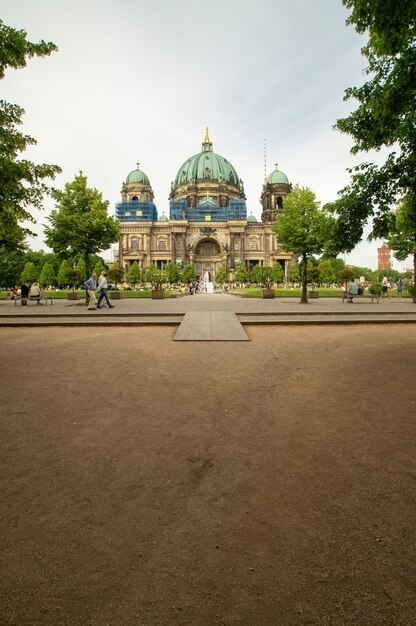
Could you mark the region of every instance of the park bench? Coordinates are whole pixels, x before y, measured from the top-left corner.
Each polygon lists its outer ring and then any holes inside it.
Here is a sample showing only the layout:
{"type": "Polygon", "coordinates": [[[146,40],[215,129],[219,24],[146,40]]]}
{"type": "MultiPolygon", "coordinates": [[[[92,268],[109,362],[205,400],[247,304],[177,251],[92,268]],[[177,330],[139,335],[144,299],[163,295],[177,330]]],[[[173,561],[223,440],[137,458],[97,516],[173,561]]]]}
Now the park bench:
{"type": "Polygon", "coordinates": [[[52,306],[53,304],[53,300],[51,297],[41,296],[28,296],[26,297],[16,296],[14,302],[16,307],[18,301],[20,301],[22,306],[24,300],[26,300],[26,303],[32,302],[36,302],[37,304],[41,304],[45,303],[45,305],[48,305],[48,301],[52,306]]]}
{"type": "MultiPolygon", "coordinates": [[[[378,303],[379,303],[379,296],[376,294],[372,294],[365,292],[365,293],[353,295],[353,300],[358,299],[367,299],[371,298],[371,301],[373,304],[374,300],[378,303]]],[[[342,300],[343,304],[346,300],[348,303],[348,296],[349,298],[347,291],[343,291],[345,292],[342,292],[342,300]]]]}

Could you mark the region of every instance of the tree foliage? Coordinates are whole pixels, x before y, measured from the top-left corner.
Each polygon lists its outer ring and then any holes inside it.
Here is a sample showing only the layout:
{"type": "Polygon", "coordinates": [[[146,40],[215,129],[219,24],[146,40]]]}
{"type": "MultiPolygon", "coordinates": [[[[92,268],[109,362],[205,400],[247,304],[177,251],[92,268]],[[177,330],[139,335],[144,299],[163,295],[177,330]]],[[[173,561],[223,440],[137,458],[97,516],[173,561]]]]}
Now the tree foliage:
{"type": "Polygon", "coordinates": [[[42,286],[46,286],[53,285],[56,281],[56,276],[53,268],[51,264],[47,262],[46,262],[43,267],[39,277],[39,282],[42,286]]]}
{"type": "Polygon", "coordinates": [[[139,265],[137,261],[134,261],[130,266],[127,273],[127,280],[129,284],[132,284],[134,289],[136,289],[136,285],[141,281],[141,270],[139,265]]]}
{"type": "Polygon", "coordinates": [[[181,272],[181,279],[183,283],[188,284],[195,280],[196,276],[196,273],[194,267],[190,265],[185,265],[181,272]]]}
{"type": "Polygon", "coordinates": [[[241,265],[239,266],[238,266],[235,272],[235,281],[242,283],[247,283],[249,280],[249,273],[245,265],[241,265]]]}
{"type": "Polygon", "coordinates": [[[329,284],[334,283],[335,279],[335,274],[332,263],[329,259],[325,259],[320,262],[318,267],[319,271],[320,282],[325,284],[329,284]]]}
{"type": "Polygon", "coordinates": [[[222,267],[219,267],[216,273],[215,279],[217,283],[221,285],[222,284],[226,282],[228,277],[228,274],[224,266],[220,266],[222,267]]]}
{"type": "Polygon", "coordinates": [[[307,261],[314,254],[322,254],[329,238],[333,222],[326,212],[320,209],[320,204],[317,200],[314,193],[309,189],[296,186],[285,199],[283,205],[283,211],[274,227],[274,231],[281,246],[285,249],[300,257],[302,263],[301,267],[302,273],[302,290],[301,303],[307,303],[307,261]]]}
{"type": "Polygon", "coordinates": [[[176,263],[174,262],[170,262],[166,265],[165,269],[167,280],[170,284],[178,283],[180,279],[180,270],[176,263]]]}
{"type": "Polygon", "coordinates": [[[163,289],[163,285],[167,282],[166,272],[162,269],[158,268],[154,265],[153,265],[146,269],[145,274],[145,280],[150,283],[154,289],[158,290],[163,289]]]}
{"type": "Polygon", "coordinates": [[[113,263],[110,267],[108,271],[108,277],[111,283],[113,283],[116,288],[118,283],[122,282],[122,281],[124,277],[124,273],[123,269],[119,267],[117,263],[113,263]]]}
{"type": "MultiPolygon", "coordinates": [[[[24,111],[20,106],[0,100],[0,244],[9,250],[23,245],[25,235],[35,234],[20,224],[25,221],[36,223],[30,211],[32,206],[41,210],[44,196],[52,191],[44,182],[44,179],[53,179],[62,170],[56,165],[36,164],[26,159],[19,159],[19,155],[28,147],[37,143],[35,139],[19,131],[17,127],[21,125],[24,111]]],[[[4,77],[7,68],[25,68],[28,59],[37,56],[46,56],[58,48],[52,43],[34,43],[27,41],[25,30],[16,30],[7,26],[0,19],[0,79],[4,77]]]]}
{"type": "Polygon", "coordinates": [[[39,273],[33,262],[29,261],[30,262],[26,262],[20,277],[22,283],[30,284],[37,281],[39,273]]]}
{"type": "Polygon", "coordinates": [[[61,288],[70,284],[70,282],[69,273],[71,268],[67,260],[65,259],[61,262],[57,275],[57,282],[59,287],[61,288]]]}
{"type": "Polygon", "coordinates": [[[51,225],[45,227],[46,243],[56,253],[65,257],[81,256],[85,264],[84,277],[89,273],[91,257],[101,250],[106,249],[119,238],[119,225],[107,213],[108,201],[103,200],[102,195],[98,190],[87,186],[87,177],[80,172],[71,183],[66,183],[64,191],[56,190],[52,194],[56,202],[56,207],[47,218],[51,225]]]}
{"type": "Polygon", "coordinates": [[[19,249],[11,250],[6,249],[6,247],[0,245],[0,287],[11,287],[16,286],[19,282],[21,273],[25,263],[25,255],[23,251],[19,249]]]}
{"type": "MultiPolygon", "coordinates": [[[[352,154],[386,148],[387,155],[383,164],[363,163],[349,170],[352,175],[350,184],[340,192],[340,197],[331,208],[339,218],[334,238],[339,250],[350,250],[359,242],[368,219],[372,220],[372,231],[369,237],[389,237],[391,227],[398,229],[391,217],[397,203],[402,199],[407,205],[411,222],[416,214],[416,143],[415,139],[416,117],[416,2],[412,0],[343,0],[344,5],[352,11],[347,23],[354,25],[358,33],[368,33],[368,42],[362,51],[367,60],[365,72],[368,79],[362,86],[348,88],[345,93],[345,100],[355,99],[359,107],[347,117],[337,121],[336,128],[354,139],[352,154]]],[[[416,253],[413,251],[415,270],[416,266],[416,253]]],[[[396,245],[397,240],[392,236],[392,244],[396,245]]]]}

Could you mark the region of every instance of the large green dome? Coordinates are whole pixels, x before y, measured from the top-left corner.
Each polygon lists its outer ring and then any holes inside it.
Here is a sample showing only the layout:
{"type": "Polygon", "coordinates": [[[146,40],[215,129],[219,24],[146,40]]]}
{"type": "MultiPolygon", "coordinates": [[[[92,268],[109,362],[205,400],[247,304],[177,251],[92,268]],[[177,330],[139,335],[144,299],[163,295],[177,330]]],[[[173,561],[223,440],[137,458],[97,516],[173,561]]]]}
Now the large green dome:
{"type": "Polygon", "coordinates": [[[186,160],[180,168],[172,185],[172,190],[187,184],[210,180],[234,186],[241,191],[243,190],[243,185],[235,169],[229,161],[222,156],[212,151],[212,144],[207,131],[202,146],[202,152],[194,155],[186,160]]]}
{"type": "Polygon", "coordinates": [[[133,183],[139,183],[143,184],[150,185],[150,182],[148,177],[144,172],[139,169],[139,163],[137,163],[137,168],[131,172],[129,174],[126,179],[126,184],[133,183]]]}
{"type": "Polygon", "coordinates": [[[284,184],[289,185],[289,181],[288,178],[285,173],[277,169],[277,163],[276,165],[276,169],[267,177],[266,182],[268,184],[284,184]]]}

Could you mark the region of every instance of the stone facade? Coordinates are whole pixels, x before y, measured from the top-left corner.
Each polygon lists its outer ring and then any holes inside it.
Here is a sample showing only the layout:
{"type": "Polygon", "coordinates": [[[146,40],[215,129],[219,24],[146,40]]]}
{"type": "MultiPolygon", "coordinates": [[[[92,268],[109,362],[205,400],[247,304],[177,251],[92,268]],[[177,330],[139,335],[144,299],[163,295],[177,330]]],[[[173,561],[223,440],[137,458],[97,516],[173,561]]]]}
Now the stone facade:
{"type": "Polygon", "coordinates": [[[188,159],[179,170],[170,192],[170,216],[157,216],[157,210],[153,202],[153,193],[148,177],[138,168],[130,173],[122,186],[122,202],[116,206],[116,216],[121,226],[121,238],[119,250],[119,265],[126,271],[135,260],[143,270],[154,264],[161,268],[171,261],[183,266],[192,265],[200,277],[209,271],[214,277],[219,267],[225,267],[231,280],[235,268],[242,264],[250,269],[257,263],[268,267],[280,262],[286,271],[293,262],[293,256],[281,249],[272,230],[273,224],[282,208],[283,199],[290,191],[290,185],[285,175],[276,169],[266,180],[261,191],[262,221],[258,222],[253,216],[247,217],[243,184],[232,165],[225,159],[212,151],[212,144],[207,131],[202,146],[202,152],[188,159]]]}

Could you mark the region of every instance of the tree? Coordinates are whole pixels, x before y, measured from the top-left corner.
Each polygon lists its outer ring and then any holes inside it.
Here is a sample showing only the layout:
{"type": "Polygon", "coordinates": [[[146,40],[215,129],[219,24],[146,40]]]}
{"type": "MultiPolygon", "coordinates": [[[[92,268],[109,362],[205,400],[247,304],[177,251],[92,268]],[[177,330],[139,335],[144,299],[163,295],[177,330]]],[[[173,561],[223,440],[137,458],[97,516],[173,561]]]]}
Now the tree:
{"type": "Polygon", "coordinates": [[[18,285],[25,262],[25,258],[24,253],[21,249],[9,250],[3,245],[0,245],[0,287],[11,287],[18,285]]]}
{"type": "Polygon", "coordinates": [[[332,265],[329,259],[325,259],[320,262],[318,267],[319,269],[319,273],[321,282],[328,285],[329,284],[334,283],[335,279],[335,273],[332,265]]]}
{"type": "Polygon", "coordinates": [[[39,283],[43,286],[52,285],[55,283],[56,279],[55,273],[53,268],[51,264],[47,262],[46,262],[43,267],[39,277],[39,283]]]}
{"type": "Polygon", "coordinates": [[[66,257],[81,256],[85,264],[84,275],[87,279],[90,269],[90,258],[102,249],[106,249],[119,238],[119,225],[107,214],[108,202],[103,200],[102,195],[97,189],[87,187],[87,177],[80,172],[71,183],[66,183],[64,191],[56,190],[52,194],[56,202],[56,207],[47,218],[51,225],[45,227],[46,243],[56,253],[66,257]]]}
{"type": "Polygon", "coordinates": [[[145,276],[145,280],[150,283],[154,289],[159,290],[163,289],[163,284],[167,282],[166,272],[163,270],[158,268],[154,265],[153,265],[146,269],[145,276]]]}
{"type": "Polygon", "coordinates": [[[136,287],[137,283],[141,281],[141,270],[139,265],[137,261],[134,261],[130,266],[128,271],[127,274],[127,280],[129,284],[133,284],[133,288],[136,289],[136,287]]]}
{"type": "Polygon", "coordinates": [[[117,263],[115,263],[109,268],[108,273],[108,277],[111,282],[114,283],[115,288],[117,288],[117,284],[121,282],[123,282],[122,281],[124,277],[124,271],[119,267],[117,263]]]}
{"type": "Polygon", "coordinates": [[[34,282],[38,279],[38,275],[39,273],[35,266],[33,262],[27,262],[25,265],[20,278],[22,283],[24,283],[29,284],[34,282]]]}
{"type": "Polygon", "coordinates": [[[167,282],[171,284],[178,283],[180,279],[180,270],[177,265],[177,264],[173,262],[169,262],[166,266],[165,269],[167,280],[167,282]]]}
{"type": "Polygon", "coordinates": [[[338,276],[341,281],[345,283],[345,287],[347,291],[348,283],[353,279],[355,279],[356,274],[354,270],[352,268],[346,267],[339,272],[339,276],[338,276]]]}
{"type": "MultiPolygon", "coordinates": [[[[396,211],[391,217],[391,221],[389,230],[390,232],[388,240],[388,244],[391,249],[395,251],[395,257],[399,260],[404,261],[409,255],[413,255],[414,267],[414,271],[416,268],[416,212],[413,207],[410,199],[406,196],[402,201],[396,211]]],[[[413,298],[413,302],[416,303],[416,290],[414,287],[412,291],[413,298]]]]}
{"type": "Polygon", "coordinates": [[[290,282],[295,283],[296,283],[300,281],[300,277],[299,266],[297,265],[293,265],[295,266],[290,267],[288,273],[288,278],[290,282]]]}
{"type": "MultiPolygon", "coordinates": [[[[339,249],[351,250],[361,238],[367,219],[373,220],[370,238],[395,236],[395,228],[392,214],[398,201],[404,200],[408,206],[408,217],[414,224],[416,213],[416,144],[415,140],[416,102],[415,78],[416,72],[416,3],[412,0],[386,0],[382,2],[370,2],[366,0],[343,0],[344,5],[352,11],[347,23],[352,24],[359,33],[368,33],[368,42],[362,51],[368,62],[365,72],[370,79],[360,87],[347,88],[344,100],[356,99],[359,107],[346,118],[338,120],[335,127],[353,138],[352,154],[385,148],[388,153],[383,164],[363,163],[349,170],[352,175],[350,184],[340,192],[340,196],[331,209],[339,217],[334,239],[339,249]]],[[[416,275],[416,253],[413,259],[416,275]]]]}
{"type": "Polygon", "coordinates": [[[317,283],[319,284],[321,279],[320,271],[319,266],[308,264],[307,269],[307,278],[308,282],[310,282],[314,284],[317,283]]]}
{"type": "Polygon", "coordinates": [[[221,285],[222,284],[227,281],[227,272],[224,266],[220,266],[222,267],[219,267],[216,273],[215,279],[217,283],[221,285]]]}
{"type": "Polygon", "coordinates": [[[82,257],[80,257],[76,265],[76,268],[79,272],[82,278],[83,277],[89,278],[88,274],[85,259],[82,257]]]}
{"type": "Polygon", "coordinates": [[[273,267],[273,278],[275,283],[282,283],[284,280],[284,271],[282,266],[280,263],[276,263],[273,267]]]}
{"type": "Polygon", "coordinates": [[[96,274],[98,278],[101,274],[101,273],[106,271],[106,268],[102,260],[98,260],[95,264],[93,268],[93,270],[96,274]]]}
{"type": "Polygon", "coordinates": [[[195,270],[193,266],[189,265],[185,265],[181,272],[181,279],[183,283],[188,284],[195,280],[196,276],[195,270]]]}
{"type": "Polygon", "coordinates": [[[255,265],[250,273],[250,281],[267,288],[271,288],[274,283],[276,282],[275,277],[275,272],[273,267],[259,265],[255,265]]]}
{"type": "Polygon", "coordinates": [[[70,284],[69,273],[69,272],[71,268],[67,260],[65,258],[61,263],[61,264],[58,271],[57,278],[57,282],[59,287],[61,288],[66,285],[70,284]]]}
{"type": "Polygon", "coordinates": [[[247,283],[249,280],[249,273],[245,265],[239,265],[236,270],[235,273],[235,281],[242,283],[247,283]]]}
{"type": "Polygon", "coordinates": [[[274,231],[281,246],[285,249],[299,256],[302,263],[302,288],[301,303],[307,303],[307,261],[314,254],[321,254],[329,238],[333,221],[320,207],[314,193],[309,189],[296,186],[285,199],[283,205],[283,212],[279,216],[274,231]]]}
{"type": "MultiPolygon", "coordinates": [[[[18,131],[17,127],[22,124],[23,108],[0,99],[0,245],[12,250],[23,245],[25,236],[33,233],[28,229],[21,226],[22,221],[36,222],[30,212],[30,207],[41,209],[44,195],[51,193],[51,189],[44,183],[44,179],[53,179],[61,170],[58,166],[45,164],[37,165],[27,159],[19,160],[19,155],[28,147],[37,143],[35,139],[18,131]]],[[[19,31],[7,26],[0,19],[0,79],[4,77],[7,68],[25,68],[28,59],[37,56],[46,56],[58,48],[52,43],[32,43],[27,40],[25,30],[19,31]]]]}
{"type": "Polygon", "coordinates": [[[73,286],[73,290],[75,293],[75,288],[81,283],[83,276],[78,268],[73,268],[68,270],[68,276],[69,284],[73,286]]]}

